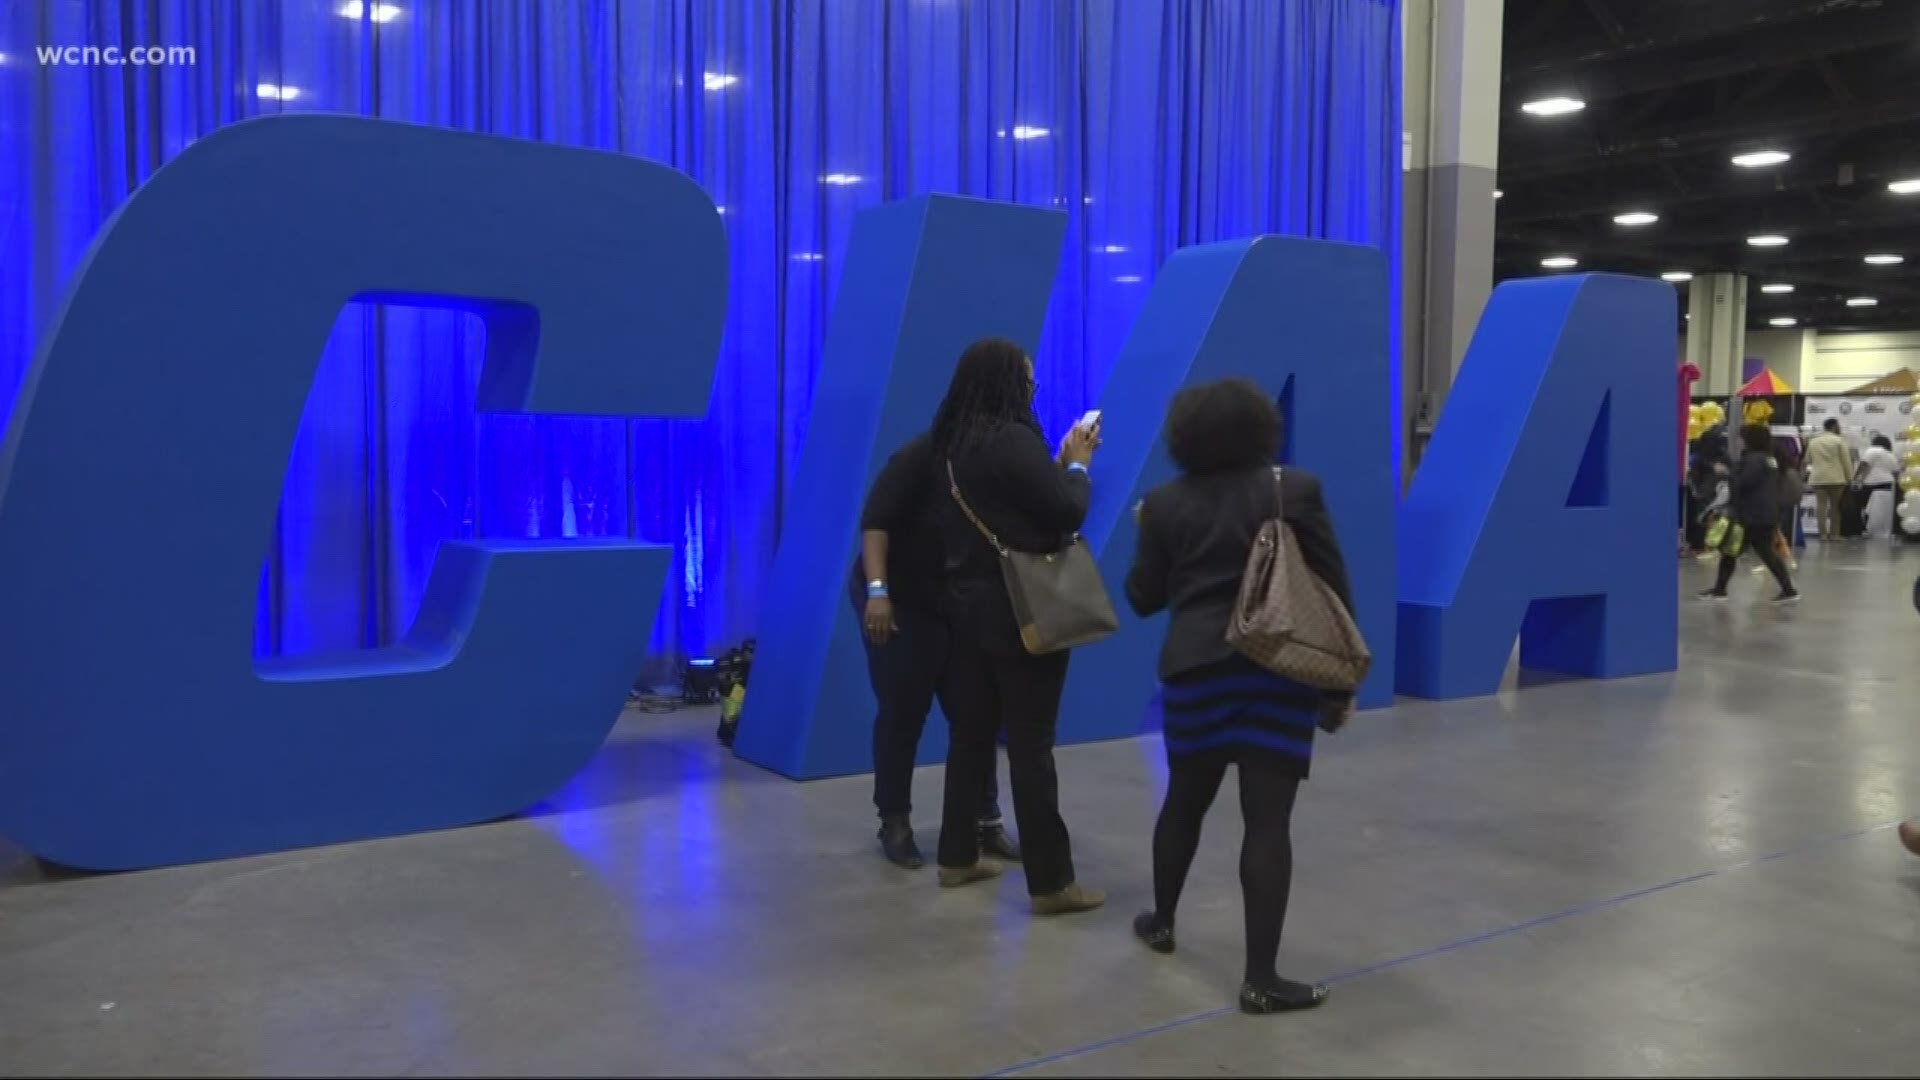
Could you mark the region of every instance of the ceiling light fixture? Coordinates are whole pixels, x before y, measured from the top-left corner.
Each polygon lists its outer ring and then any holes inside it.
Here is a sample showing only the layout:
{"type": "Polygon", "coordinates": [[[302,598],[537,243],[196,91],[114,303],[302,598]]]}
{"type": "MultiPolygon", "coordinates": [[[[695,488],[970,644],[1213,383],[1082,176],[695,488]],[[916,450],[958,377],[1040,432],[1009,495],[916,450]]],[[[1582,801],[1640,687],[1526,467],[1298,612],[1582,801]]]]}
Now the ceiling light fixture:
{"type": "Polygon", "coordinates": [[[1566,115],[1578,112],[1585,108],[1585,102],[1578,98],[1566,95],[1561,95],[1529,101],[1521,106],[1523,112],[1536,117],[1548,118],[1566,115]]]}
{"type": "Polygon", "coordinates": [[[1864,262],[1870,265],[1882,266],[1897,265],[1903,262],[1905,258],[1901,255],[1886,253],[1877,253],[1864,256],[1864,262]]]}
{"type": "Polygon", "coordinates": [[[1654,223],[1659,220],[1659,216],[1653,212],[1641,210],[1635,210],[1616,214],[1613,218],[1614,223],[1624,226],[1640,226],[1654,223]]]}
{"type": "Polygon", "coordinates": [[[1500,189],[1494,189],[1492,193],[1492,197],[1497,200],[1503,198],[1503,191],[1500,189]]]}
{"type": "Polygon", "coordinates": [[[1893,181],[1888,184],[1888,191],[1897,194],[1909,194],[1920,193],[1920,177],[1912,177],[1893,181]]]}
{"type": "Polygon", "coordinates": [[[1679,283],[1691,281],[1694,276],[1691,271],[1681,270],[1671,270],[1664,272],[1660,275],[1661,279],[1668,282],[1679,283]]]}
{"type": "Polygon", "coordinates": [[[1756,168],[1781,164],[1791,159],[1790,153],[1775,148],[1738,154],[1731,158],[1733,165],[1744,168],[1756,168]]]}
{"type": "Polygon", "coordinates": [[[1846,301],[1846,306],[1851,307],[1869,307],[1877,305],[1877,298],[1868,296],[1849,297],[1846,301]]]}
{"type": "Polygon", "coordinates": [[[1750,246],[1759,247],[1775,247],[1787,245],[1790,241],[1786,236],[1775,234],[1763,234],[1748,237],[1747,242],[1750,246]]]}
{"type": "Polygon", "coordinates": [[[1789,294],[1795,291],[1795,286],[1789,283],[1769,283],[1761,286],[1761,292],[1769,294],[1789,294]]]}
{"type": "Polygon", "coordinates": [[[1541,259],[1540,265],[1545,268],[1552,269],[1569,269],[1579,265],[1578,260],[1572,256],[1564,255],[1557,255],[1541,259]]]}
{"type": "Polygon", "coordinates": [[[1796,326],[1798,322],[1797,318],[1785,316],[1777,316],[1768,320],[1770,326],[1783,328],[1796,326]]]}

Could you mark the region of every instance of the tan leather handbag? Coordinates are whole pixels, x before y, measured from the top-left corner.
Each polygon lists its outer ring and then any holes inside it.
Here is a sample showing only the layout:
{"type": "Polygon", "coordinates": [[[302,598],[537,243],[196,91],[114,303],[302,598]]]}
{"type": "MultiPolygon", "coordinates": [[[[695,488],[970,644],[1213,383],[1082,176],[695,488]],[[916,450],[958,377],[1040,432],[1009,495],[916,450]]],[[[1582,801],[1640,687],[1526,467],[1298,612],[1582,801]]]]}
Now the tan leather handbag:
{"type": "Polygon", "coordinates": [[[1280,490],[1280,469],[1274,469],[1276,494],[1283,508],[1262,525],[1250,551],[1236,605],[1226,631],[1227,641],[1238,651],[1267,670],[1307,686],[1328,691],[1353,693],[1364,679],[1371,665],[1371,653],[1354,619],[1333,589],[1307,566],[1293,530],[1284,520],[1284,497],[1280,490]]]}
{"type": "Polygon", "coordinates": [[[947,465],[952,495],[964,514],[1000,557],[1000,566],[1023,645],[1029,654],[1042,655],[1091,644],[1117,631],[1118,619],[1095,561],[1077,534],[1069,538],[1061,551],[1043,554],[1014,551],[1005,546],[974,512],[960,490],[950,461],[947,465]]]}

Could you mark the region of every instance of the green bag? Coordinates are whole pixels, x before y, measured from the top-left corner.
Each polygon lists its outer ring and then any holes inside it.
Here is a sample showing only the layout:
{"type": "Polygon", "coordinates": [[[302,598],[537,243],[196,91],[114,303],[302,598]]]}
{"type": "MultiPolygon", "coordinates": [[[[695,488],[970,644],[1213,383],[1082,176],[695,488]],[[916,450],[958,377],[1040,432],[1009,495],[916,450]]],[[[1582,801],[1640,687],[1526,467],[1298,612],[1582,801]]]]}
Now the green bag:
{"type": "Polygon", "coordinates": [[[1736,557],[1743,552],[1745,544],[1745,531],[1742,526],[1726,517],[1719,517],[1709,528],[1706,539],[1708,549],[1717,551],[1729,558],[1736,557]]]}

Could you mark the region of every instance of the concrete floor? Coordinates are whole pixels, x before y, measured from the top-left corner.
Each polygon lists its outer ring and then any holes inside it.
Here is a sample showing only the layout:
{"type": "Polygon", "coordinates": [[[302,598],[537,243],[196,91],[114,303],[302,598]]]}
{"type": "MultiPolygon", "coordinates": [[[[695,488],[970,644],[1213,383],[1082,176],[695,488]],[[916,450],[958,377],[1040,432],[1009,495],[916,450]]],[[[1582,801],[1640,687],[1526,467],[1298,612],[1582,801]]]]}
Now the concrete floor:
{"type": "MultiPolygon", "coordinates": [[[[1311,1015],[1250,1019],[1231,1011],[1241,948],[1232,799],[1223,795],[1189,887],[1177,957],[1154,957],[1133,944],[1126,924],[1148,897],[1148,851],[1162,752],[1152,739],[1061,752],[1064,804],[1084,880],[1113,891],[1105,912],[1041,924],[1025,914],[1020,880],[943,894],[931,877],[888,868],[874,854],[865,778],[797,786],[720,754],[707,717],[628,717],[595,765],[539,814],[465,830],[146,873],[54,878],[17,851],[0,847],[0,1074],[927,1074],[1896,1074],[1920,1069],[1920,861],[1900,852],[1890,825],[1920,807],[1920,621],[1907,599],[1920,556],[1858,545],[1807,557],[1805,604],[1782,611],[1754,603],[1771,591],[1743,571],[1732,603],[1683,609],[1683,668],[1676,677],[1543,686],[1450,705],[1408,702],[1325,742],[1296,820],[1297,876],[1282,970],[1336,984],[1329,1006],[1311,1015]]],[[[922,770],[916,789],[924,841],[930,841],[941,771],[922,770]]],[[[1689,592],[1710,572],[1705,563],[1682,572],[1689,592]]]]}

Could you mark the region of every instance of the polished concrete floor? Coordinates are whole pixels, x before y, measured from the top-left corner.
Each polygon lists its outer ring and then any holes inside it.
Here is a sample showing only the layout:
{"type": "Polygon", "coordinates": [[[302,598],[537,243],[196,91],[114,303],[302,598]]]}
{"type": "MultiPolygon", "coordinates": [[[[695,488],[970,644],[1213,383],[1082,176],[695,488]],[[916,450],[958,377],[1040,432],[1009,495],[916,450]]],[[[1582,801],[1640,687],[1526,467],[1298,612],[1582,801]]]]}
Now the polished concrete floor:
{"type": "MultiPolygon", "coordinates": [[[[1177,956],[1154,957],[1134,945],[1126,924],[1148,897],[1147,842],[1162,768],[1154,740],[1068,748],[1059,759],[1083,879],[1112,890],[1110,908],[1078,919],[1036,922],[1025,913],[1020,879],[950,893],[874,854],[865,779],[795,785],[720,754],[707,717],[629,717],[591,770],[537,814],[484,827],[209,865],[109,876],[52,876],[16,851],[0,848],[0,1074],[746,1074],[1902,1074],[1920,1070],[1920,861],[1899,851],[1891,824],[1920,810],[1920,622],[1907,597],[1920,557],[1861,544],[1806,558],[1806,603],[1786,610],[1758,603],[1771,590],[1743,571],[1731,603],[1685,607],[1680,674],[1614,683],[1558,683],[1450,705],[1407,702],[1327,741],[1296,818],[1297,874],[1282,969],[1336,984],[1329,1006],[1314,1014],[1254,1019],[1231,1011],[1241,949],[1232,800],[1222,798],[1189,887],[1177,956]]],[[[928,841],[941,771],[923,770],[915,788],[928,841]]],[[[1703,563],[1682,572],[1689,593],[1710,571],[1703,563]]]]}

